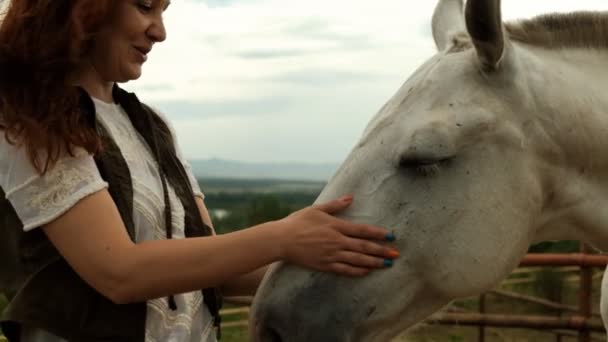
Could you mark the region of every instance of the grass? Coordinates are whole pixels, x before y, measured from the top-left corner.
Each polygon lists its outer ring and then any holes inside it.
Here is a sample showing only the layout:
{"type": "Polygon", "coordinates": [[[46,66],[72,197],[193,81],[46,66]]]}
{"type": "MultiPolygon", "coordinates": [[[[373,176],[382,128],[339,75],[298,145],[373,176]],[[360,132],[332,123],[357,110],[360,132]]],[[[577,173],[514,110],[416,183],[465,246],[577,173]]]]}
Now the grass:
{"type": "MultiPolygon", "coordinates": [[[[392,342],[464,342],[477,341],[479,328],[475,327],[447,326],[425,325],[421,325],[400,336],[392,342]]],[[[485,328],[485,342],[556,342],[556,337],[554,333],[540,331],[527,329],[505,329],[485,328]]],[[[224,328],[221,342],[249,342],[248,335],[246,328],[224,328]]],[[[563,336],[560,342],[577,342],[577,337],[563,336]]],[[[601,334],[593,335],[605,341],[601,334]]]]}
{"type": "MultiPolygon", "coordinates": [[[[544,298],[570,305],[578,306],[578,279],[575,272],[564,273],[554,272],[555,268],[545,268],[533,275],[534,279],[530,282],[515,283],[510,286],[507,281],[498,288],[501,289],[544,298]]],[[[421,342],[448,341],[476,341],[479,333],[479,327],[419,325],[401,336],[394,342],[421,342]]],[[[501,328],[487,328],[485,330],[485,341],[490,342],[514,341],[521,342],[553,342],[557,340],[555,332],[529,329],[501,328]]],[[[503,314],[540,315],[558,315],[558,313],[535,304],[529,304],[489,295],[486,298],[486,312],[503,314]]],[[[593,311],[598,312],[602,270],[597,270],[593,283],[592,296],[591,300],[593,311]]],[[[470,298],[456,303],[459,307],[464,307],[471,310],[476,310],[478,306],[477,298],[470,298]]],[[[562,336],[560,342],[576,342],[578,337],[572,336],[562,336]]],[[[605,334],[597,334],[593,333],[594,340],[606,341],[605,334]]],[[[514,274],[508,279],[516,279],[522,275],[514,274]]]]}
{"type": "MultiPolygon", "coordinates": [[[[466,342],[478,340],[479,328],[475,327],[443,326],[421,326],[393,341],[396,342],[437,342],[441,341],[466,342]]],[[[527,329],[504,329],[485,328],[485,342],[555,342],[557,337],[553,333],[527,329]]],[[[577,337],[562,337],[561,342],[577,342],[577,337]]]]}
{"type": "Polygon", "coordinates": [[[248,340],[248,333],[246,328],[242,327],[232,327],[228,328],[223,328],[222,331],[222,335],[221,342],[247,342],[248,340]]]}
{"type": "MultiPolygon", "coordinates": [[[[246,327],[223,327],[222,330],[222,335],[221,342],[243,342],[248,341],[248,331],[246,327]]],[[[248,318],[248,315],[244,313],[236,313],[238,314],[222,315],[222,323],[227,323],[245,320],[248,318]]],[[[242,307],[239,305],[226,304],[223,309],[229,309],[233,308],[242,307]]]]}

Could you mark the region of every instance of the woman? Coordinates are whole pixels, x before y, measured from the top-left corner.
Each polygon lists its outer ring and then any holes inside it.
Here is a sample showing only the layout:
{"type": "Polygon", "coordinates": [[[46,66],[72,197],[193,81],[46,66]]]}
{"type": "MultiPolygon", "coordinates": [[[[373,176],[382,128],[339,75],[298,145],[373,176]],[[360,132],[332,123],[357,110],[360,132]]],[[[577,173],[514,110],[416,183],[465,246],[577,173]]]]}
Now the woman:
{"type": "Polygon", "coordinates": [[[18,291],[5,313],[2,327],[10,341],[214,341],[213,326],[219,326],[220,288],[224,295],[253,295],[269,263],[282,260],[313,269],[348,276],[363,276],[375,269],[389,266],[398,253],[380,241],[395,239],[386,229],[343,221],[332,216],[350,205],[352,196],[303,209],[285,218],[229,234],[214,236],[204,197],[176,145],[172,129],[164,117],[115,85],[139,78],[152,47],[167,38],[162,15],[169,5],[169,0],[12,0],[0,29],[0,128],[6,139],[0,139],[0,237],[5,251],[14,251],[4,270],[4,282],[14,283],[18,291]]]}

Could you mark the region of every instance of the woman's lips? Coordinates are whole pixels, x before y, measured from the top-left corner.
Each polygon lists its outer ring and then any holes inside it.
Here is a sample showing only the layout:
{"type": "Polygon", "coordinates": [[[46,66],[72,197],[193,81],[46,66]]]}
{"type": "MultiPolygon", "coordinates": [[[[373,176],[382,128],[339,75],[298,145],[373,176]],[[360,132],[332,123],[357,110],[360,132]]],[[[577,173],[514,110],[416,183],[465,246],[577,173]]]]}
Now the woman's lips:
{"type": "Polygon", "coordinates": [[[147,49],[138,47],[134,47],[135,51],[136,51],[137,55],[142,63],[146,61],[147,59],[147,54],[150,50],[151,49],[147,49]]]}

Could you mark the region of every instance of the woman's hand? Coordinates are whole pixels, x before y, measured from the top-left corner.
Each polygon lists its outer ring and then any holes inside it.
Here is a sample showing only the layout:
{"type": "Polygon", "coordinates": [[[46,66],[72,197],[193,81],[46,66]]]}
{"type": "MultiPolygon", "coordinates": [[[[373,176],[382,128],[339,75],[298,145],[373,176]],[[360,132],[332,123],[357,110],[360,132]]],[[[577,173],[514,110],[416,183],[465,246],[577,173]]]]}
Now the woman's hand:
{"type": "Polygon", "coordinates": [[[381,241],[394,241],[394,235],[385,229],[369,225],[352,223],[332,216],[348,207],[353,201],[352,196],[346,196],[340,199],[316,205],[302,209],[277,222],[282,232],[282,242],[281,255],[284,260],[304,267],[326,272],[332,272],[349,276],[364,276],[374,269],[387,267],[392,265],[392,260],[400,254],[396,250],[378,242],[381,241]]]}

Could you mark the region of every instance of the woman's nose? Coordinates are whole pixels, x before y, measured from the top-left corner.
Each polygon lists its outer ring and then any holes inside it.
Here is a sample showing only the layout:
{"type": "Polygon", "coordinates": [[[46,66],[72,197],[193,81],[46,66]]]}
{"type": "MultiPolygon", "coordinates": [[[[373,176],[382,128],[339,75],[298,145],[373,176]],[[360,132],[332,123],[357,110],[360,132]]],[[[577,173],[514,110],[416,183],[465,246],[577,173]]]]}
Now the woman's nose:
{"type": "Polygon", "coordinates": [[[157,42],[161,42],[165,40],[167,36],[165,26],[162,18],[159,18],[152,23],[146,32],[148,36],[152,41],[157,42]]]}

